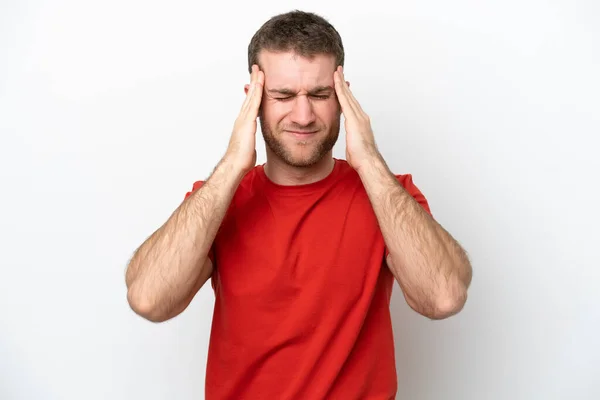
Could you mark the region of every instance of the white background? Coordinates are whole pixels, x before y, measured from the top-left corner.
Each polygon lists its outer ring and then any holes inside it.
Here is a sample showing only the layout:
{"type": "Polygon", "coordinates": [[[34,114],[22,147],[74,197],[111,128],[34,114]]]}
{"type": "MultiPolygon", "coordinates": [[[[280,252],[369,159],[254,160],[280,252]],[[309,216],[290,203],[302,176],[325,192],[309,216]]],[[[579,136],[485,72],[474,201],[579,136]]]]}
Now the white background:
{"type": "MultiPolygon", "coordinates": [[[[214,294],[207,284],[184,314],[165,324],[153,324],[138,317],[127,307],[124,268],[134,249],[171,214],[195,180],[206,178],[224,151],[248,81],[246,54],[249,37],[272,15],[301,6],[277,1],[213,2],[208,6],[199,1],[2,1],[0,5],[0,182],[2,190],[0,213],[0,398],[48,400],[201,399],[214,294]]],[[[346,75],[357,98],[371,117],[381,151],[395,173],[410,173],[429,201],[434,215],[468,250],[475,268],[467,307],[457,317],[433,323],[408,309],[396,285],[393,308],[400,399],[515,400],[600,399],[600,258],[599,209],[600,61],[600,3],[594,0],[422,1],[335,3],[303,0],[301,9],[321,13],[340,30],[347,52],[346,75]]],[[[264,162],[264,145],[258,133],[259,164],[264,162]]],[[[343,134],[334,155],[344,158],[343,134]]]]}

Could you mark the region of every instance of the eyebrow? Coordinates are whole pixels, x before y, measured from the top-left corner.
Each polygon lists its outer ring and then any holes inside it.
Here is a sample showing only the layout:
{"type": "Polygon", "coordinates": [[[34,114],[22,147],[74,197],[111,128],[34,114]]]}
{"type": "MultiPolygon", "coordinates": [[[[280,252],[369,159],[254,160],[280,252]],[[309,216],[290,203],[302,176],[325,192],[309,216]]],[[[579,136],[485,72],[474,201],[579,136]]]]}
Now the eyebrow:
{"type": "MultiPolygon", "coordinates": [[[[321,93],[327,92],[331,92],[335,89],[331,86],[318,86],[308,91],[309,95],[315,95],[321,93]]],[[[270,89],[266,90],[270,93],[273,93],[285,95],[293,95],[297,94],[296,92],[290,89],[284,88],[277,88],[275,89],[270,89]]]]}

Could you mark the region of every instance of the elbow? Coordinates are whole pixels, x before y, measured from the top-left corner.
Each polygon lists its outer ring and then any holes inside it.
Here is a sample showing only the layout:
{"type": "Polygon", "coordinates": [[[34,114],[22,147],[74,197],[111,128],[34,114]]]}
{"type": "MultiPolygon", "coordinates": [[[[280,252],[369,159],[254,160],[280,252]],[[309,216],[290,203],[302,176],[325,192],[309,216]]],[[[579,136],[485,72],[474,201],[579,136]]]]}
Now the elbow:
{"type": "Polygon", "coordinates": [[[167,316],[163,315],[153,301],[136,290],[137,289],[133,286],[128,289],[127,296],[127,300],[130,307],[136,314],[145,319],[152,322],[159,323],[168,320],[167,316]]]}
{"type": "Polygon", "coordinates": [[[433,320],[443,320],[458,314],[464,307],[467,297],[467,292],[466,288],[462,288],[450,294],[446,293],[439,296],[434,303],[433,311],[427,316],[433,320]]]}
{"type": "Polygon", "coordinates": [[[462,311],[466,303],[468,295],[468,289],[470,285],[472,277],[472,270],[469,262],[465,259],[465,263],[459,268],[455,269],[461,273],[452,276],[448,281],[448,285],[444,288],[436,293],[432,302],[433,306],[431,307],[432,311],[427,315],[430,319],[437,320],[445,319],[453,316],[462,311]]]}
{"type": "Polygon", "coordinates": [[[410,307],[418,313],[432,320],[441,320],[446,319],[455,315],[462,311],[467,299],[467,289],[462,285],[457,285],[458,287],[453,290],[447,290],[441,291],[433,296],[426,304],[420,303],[407,299],[410,307]]]}

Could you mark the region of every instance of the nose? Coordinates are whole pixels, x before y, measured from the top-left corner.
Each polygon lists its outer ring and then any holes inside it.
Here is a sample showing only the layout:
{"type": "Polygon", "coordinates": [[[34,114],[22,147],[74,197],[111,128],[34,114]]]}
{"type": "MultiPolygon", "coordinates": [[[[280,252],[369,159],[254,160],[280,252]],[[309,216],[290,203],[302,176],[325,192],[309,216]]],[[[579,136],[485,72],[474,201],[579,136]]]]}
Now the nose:
{"type": "Polygon", "coordinates": [[[315,121],[316,117],[313,111],[313,107],[307,96],[299,95],[294,99],[293,106],[292,110],[290,114],[290,118],[293,123],[303,126],[307,126],[315,121]]]}

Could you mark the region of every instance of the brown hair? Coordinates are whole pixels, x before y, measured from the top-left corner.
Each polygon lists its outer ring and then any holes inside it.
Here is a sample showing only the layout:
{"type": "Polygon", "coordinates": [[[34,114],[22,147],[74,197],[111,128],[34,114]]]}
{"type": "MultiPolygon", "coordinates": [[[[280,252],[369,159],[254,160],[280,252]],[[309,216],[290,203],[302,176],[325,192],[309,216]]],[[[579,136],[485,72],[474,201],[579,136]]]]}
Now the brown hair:
{"type": "Polygon", "coordinates": [[[258,64],[258,57],[261,49],[278,52],[291,51],[301,56],[309,58],[319,54],[333,55],[336,60],[336,65],[344,66],[344,50],[342,40],[336,29],[324,18],[313,13],[296,10],[282,14],[276,15],[263,24],[252,38],[248,47],[248,69],[250,73],[253,64],[258,64]]]}

